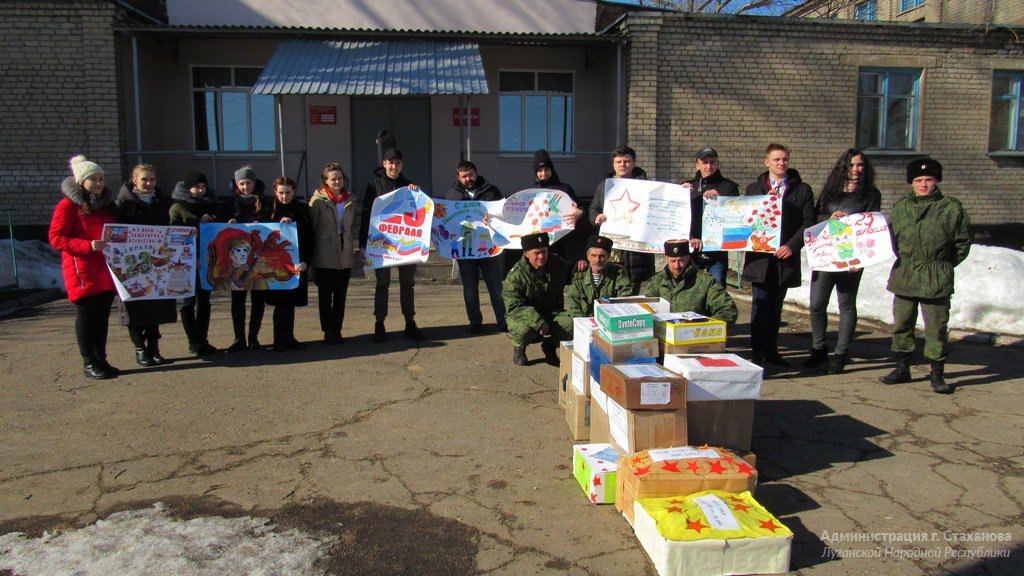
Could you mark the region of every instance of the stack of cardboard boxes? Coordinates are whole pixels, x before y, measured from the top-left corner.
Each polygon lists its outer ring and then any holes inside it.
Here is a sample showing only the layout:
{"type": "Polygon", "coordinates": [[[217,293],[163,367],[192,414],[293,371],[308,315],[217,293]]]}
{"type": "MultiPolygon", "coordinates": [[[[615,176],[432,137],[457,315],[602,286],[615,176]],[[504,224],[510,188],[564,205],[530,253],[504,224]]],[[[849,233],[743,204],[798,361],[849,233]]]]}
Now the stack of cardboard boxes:
{"type": "Polygon", "coordinates": [[[788,571],[792,533],[753,499],[757,477],[755,456],[750,453],[754,402],[760,395],[762,369],[725,350],[726,324],[692,313],[670,313],[664,299],[641,297],[595,301],[595,317],[575,319],[574,341],[563,343],[559,387],[573,439],[590,441],[573,447],[573,473],[592,504],[614,504],[634,528],[636,535],[661,574],[775,573],[788,571]]]}

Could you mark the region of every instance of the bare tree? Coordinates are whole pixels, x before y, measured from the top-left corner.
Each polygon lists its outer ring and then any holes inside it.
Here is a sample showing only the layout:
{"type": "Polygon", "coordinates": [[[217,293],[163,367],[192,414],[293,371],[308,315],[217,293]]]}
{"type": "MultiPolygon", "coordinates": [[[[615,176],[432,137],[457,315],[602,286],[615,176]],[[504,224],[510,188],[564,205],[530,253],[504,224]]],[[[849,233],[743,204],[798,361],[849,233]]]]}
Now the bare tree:
{"type": "Polygon", "coordinates": [[[834,17],[838,15],[840,10],[852,4],[858,0],[640,0],[641,5],[663,8],[692,13],[722,13],[743,14],[755,11],[762,14],[780,15],[794,9],[799,9],[803,15],[812,15],[820,17],[834,17]]]}

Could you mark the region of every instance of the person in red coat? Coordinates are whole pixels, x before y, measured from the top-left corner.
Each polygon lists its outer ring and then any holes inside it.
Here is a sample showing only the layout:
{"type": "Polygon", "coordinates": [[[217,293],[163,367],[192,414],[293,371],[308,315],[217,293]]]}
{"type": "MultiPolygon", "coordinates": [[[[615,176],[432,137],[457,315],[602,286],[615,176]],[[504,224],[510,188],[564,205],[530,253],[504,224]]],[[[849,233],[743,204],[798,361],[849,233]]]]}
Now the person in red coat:
{"type": "Polygon", "coordinates": [[[114,284],[102,251],[106,244],[102,239],[103,225],[116,222],[113,202],[115,198],[113,191],[106,187],[104,171],[100,166],[78,154],[69,161],[73,175],[64,180],[61,187],[64,198],[56,205],[49,232],[50,244],[62,253],[62,271],[69,300],[76,306],[75,332],[80,352],[84,362],[84,375],[94,379],[107,379],[117,376],[118,371],[105,360],[109,318],[114,297],[114,284]]]}

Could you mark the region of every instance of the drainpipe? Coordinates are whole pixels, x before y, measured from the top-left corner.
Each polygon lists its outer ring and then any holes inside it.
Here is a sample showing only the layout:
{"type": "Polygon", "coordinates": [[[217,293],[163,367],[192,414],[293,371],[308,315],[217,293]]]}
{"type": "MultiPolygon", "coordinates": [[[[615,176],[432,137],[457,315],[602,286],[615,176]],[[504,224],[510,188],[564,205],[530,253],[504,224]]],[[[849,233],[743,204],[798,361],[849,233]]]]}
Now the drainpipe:
{"type": "Polygon", "coordinates": [[[623,85],[622,60],[623,42],[617,43],[616,64],[616,133],[615,146],[621,145],[624,142],[623,137],[623,85]]]}
{"type": "Polygon", "coordinates": [[[463,116],[463,121],[466,126],[466,132],[467,136],[466,141],[467,154],[466,161],[472,161],[472,154],[471,150],[472,146],[472,127],[470,105],[471,107],[471,95],[467,95],[466,100],[465,114],[463,116]]]}
{"type": "Polygon", "coordinates": [[[133,34],[131,39],[132,53],[132,59],[134,102],[136,150],[139,151],[136,155],[136,164],[143,164],[141,152],[143,150],[142,139],[141,121],[140,82],[139,73],[140,69],[138,59],[138,37],[133,34]]]}
{"type": "Polygon", "coordinates": [[[279,94],[275,96],[275,102],[277,110],[278,128],[278,138],[280,165],[280,175],[286,175],[285,166],[285,154],[283,136],[283,97],[279,94]]]}

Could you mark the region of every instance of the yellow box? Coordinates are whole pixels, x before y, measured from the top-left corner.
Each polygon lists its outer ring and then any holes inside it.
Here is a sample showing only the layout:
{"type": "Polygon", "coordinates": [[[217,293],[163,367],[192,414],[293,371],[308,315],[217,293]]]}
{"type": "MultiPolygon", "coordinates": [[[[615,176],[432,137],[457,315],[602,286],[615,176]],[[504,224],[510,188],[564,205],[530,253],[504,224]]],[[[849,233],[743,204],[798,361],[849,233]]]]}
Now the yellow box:
{"type": "Polygon", "coordinates": [[[725,343],[727,335],[726,322],[713,319],[691,312],[678,313],[659,314],[654,317],[654,329],[655,337],[667,344],[676,345],[690,345],[721,342],[725,343]]]}

